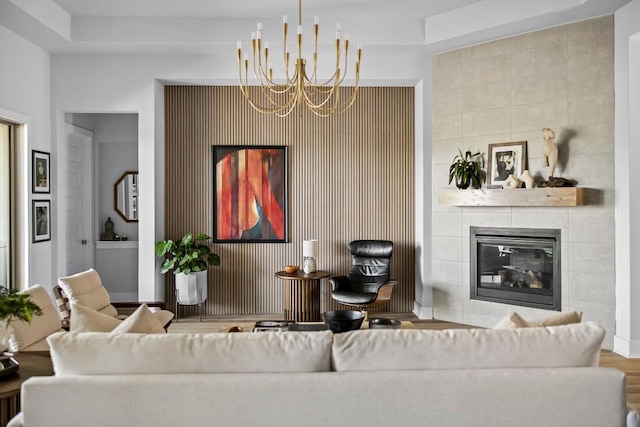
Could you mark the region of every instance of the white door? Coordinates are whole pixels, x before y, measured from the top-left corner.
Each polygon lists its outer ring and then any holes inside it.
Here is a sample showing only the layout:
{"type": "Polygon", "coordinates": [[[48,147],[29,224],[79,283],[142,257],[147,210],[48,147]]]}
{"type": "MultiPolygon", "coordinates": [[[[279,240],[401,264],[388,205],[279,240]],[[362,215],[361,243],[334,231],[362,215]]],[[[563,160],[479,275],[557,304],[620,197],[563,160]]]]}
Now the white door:
{"type": "Polygon", "coordinates": [[[63,203],[65,207],[64,216],[64,245],[65,251],[64,274],[68,275],[83,271],[93,266],[94,258],[92,218],[93,218],[93,207],[92,193],[93,185],[92,173],[93,145],[93,133],[85,129],[66,123],[66,143],[64,196],[63,203]]]}

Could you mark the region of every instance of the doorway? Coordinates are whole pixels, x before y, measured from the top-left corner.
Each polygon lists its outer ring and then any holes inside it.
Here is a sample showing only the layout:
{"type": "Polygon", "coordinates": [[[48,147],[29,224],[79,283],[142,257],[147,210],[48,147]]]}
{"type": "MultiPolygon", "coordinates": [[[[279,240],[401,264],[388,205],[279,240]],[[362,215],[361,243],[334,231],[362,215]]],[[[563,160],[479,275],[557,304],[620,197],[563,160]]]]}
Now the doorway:
{"type": "Polygon", "coordinates": [[[124,173],[138,170],[138,115],[113,113],[69,113],[65,115],[66,141],[65,183],[62,200],[66,201],[64,231],[65,262],[61,264],[65,275],[77,273],[92,267],[97,270],[105,287],[108,291],[112,301],[134,301],[138,299],[138,222],[123,219],[115,205],[115,186],[124,173]],[[104,235],[106,223],[113,228],[114,234],[104,235]],[[73,163],[82,156],[84,160],[81,165],[73,163]]]}

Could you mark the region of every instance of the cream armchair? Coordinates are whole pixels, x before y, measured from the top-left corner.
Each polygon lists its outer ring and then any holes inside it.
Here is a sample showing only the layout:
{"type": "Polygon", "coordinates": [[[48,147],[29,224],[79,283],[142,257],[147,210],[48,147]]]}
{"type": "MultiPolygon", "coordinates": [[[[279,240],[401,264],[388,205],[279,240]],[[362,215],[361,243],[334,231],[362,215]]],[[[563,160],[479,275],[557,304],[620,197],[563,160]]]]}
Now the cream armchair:
{"type": "Polygon", "coordinates": [[[46,338],[50,335],[56,332],[62,331],[62,322],[49,292],[43,286],[36,285],[21,292],[30,295],[31,301],[38,305],[43,312],[40,316],[34,316],[30,323],[20,320],[12,320],[9,324],[12,330],[8,341],[9,350],[14,352],[49,351],[49,347],[46,338]]]}
{"type": "MultiPolygon", "coordinates": [[[[66,277],[62,277],[58,279],[58,286],[54,287],[54,293],[58,304],[58,308],[61,314],[66,328],[68,328],[70,319],[72,315],[72,306],[79,305],[97,311],[101,313],[116,318],[123,319],[128,315],[119,314],[116,304],[119,308],[135,309],[142,304],[139,302],[111,303],[109,293],[103,285],[100,277],[97,271],[91,268],[85,271],[66,277]]],[[[150,307],[154,307],[160,310],[155,313],[167,329],[173,318],[173,313],[164,309],[164,303],[156,303],[145,303],[150,307]]]]}

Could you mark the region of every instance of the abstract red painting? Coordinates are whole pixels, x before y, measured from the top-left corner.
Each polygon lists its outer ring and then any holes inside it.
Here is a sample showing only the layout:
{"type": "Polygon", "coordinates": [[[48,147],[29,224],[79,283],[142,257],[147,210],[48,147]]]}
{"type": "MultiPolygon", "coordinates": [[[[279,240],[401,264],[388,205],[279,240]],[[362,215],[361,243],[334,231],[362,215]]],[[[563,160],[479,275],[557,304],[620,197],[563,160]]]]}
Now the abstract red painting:
{"type": "Polygon", "coordinates": [[[287,226],[286,167],[287,163],[286,146],[213,146],[215,200],[214,205],[214,242],[287,242],[287,226]]]}

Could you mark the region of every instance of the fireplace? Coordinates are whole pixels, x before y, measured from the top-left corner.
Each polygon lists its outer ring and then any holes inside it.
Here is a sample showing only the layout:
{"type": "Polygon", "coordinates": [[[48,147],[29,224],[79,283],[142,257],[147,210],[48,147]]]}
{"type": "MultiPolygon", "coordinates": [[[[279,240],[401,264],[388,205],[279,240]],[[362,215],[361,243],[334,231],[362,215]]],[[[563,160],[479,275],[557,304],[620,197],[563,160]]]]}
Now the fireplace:
{"type": "Polygon", "coordinates": [[[472,226],[470,232],[471,299],[480,300],[561,311],[561,291],[560,254],[561,231],[556,229],[478,227],[472,226]]]}

